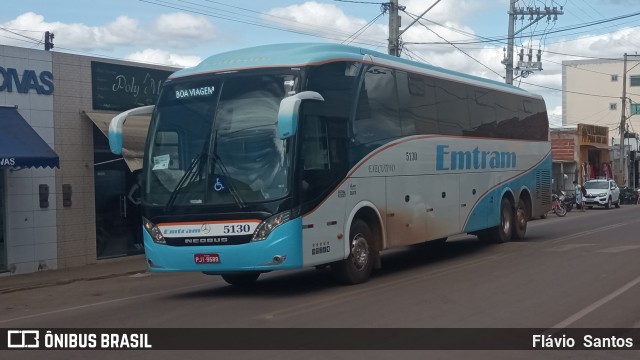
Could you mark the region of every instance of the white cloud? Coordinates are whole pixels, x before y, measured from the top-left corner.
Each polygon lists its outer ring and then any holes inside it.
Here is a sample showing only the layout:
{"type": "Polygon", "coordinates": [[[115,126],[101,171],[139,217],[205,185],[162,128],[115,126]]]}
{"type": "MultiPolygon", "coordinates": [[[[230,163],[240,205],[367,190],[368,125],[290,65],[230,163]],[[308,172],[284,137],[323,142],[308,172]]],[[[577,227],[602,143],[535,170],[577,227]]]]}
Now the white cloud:
{"type": "MultiPolygon", "coordinates": [[[[117,47],[122,46],[130,47],[162,44],[162,46],[170,48],[182,48],[215,39],[215,27],[203,16],[180,13],[163,14],[158,17],[151,27],[141,26],[138,20],[127,16],[119,16],[113,21],[101,26],[90,26],[80,23],[47,22],[43,16],[32,12],[28,12],[0,25],[3,27],[13,29],[29,29],[42,32],[51,31],[55,34],[54,43],[56,48],[63,48],[86,51],[97,50],[113,50],[117,47]]],[[[0,38],[3,44],[19,46],[25,46],[25,38],[11,35],[16,39],[0,38]]],[[[42,39],[42,35],[29,32],[24,34],[37,40],[42,39]]]]}
{"type": "MultiPolygon", "coordinates": [[[[35,31],[51,31],[55,34],[54,43],[57,47],[81,50],[108,50],[112,49],[116,46],[130,44],[139,38],[140,29],[136,20],[122,15],[112,22],[100,27],[94,27],[79,23],[67,24],[59,22],[46,22],[43,16],[32,12],[27,12],[8,22],[1,25],[4,27],[18,29],[32,29],[35,31]]],[[[7,41],[7,44],[13,45],[24,46],[24,42],[7,41]]],[[[41,39],[42,35],[33,36],[33,33],[29,32],[29,37],[41,39]]],[[[21,37],[18,39],[26,39],[21,37]]]]}
{"type": "Polygon", "coordinates": [[[192,67],[200,63],[202,59],[198,56],[188,56],[173,54],[163,50],[155,49],[146,49],[141,51],[135,52],[125,57],[129,60],[147,63],[160,64],[169,66],[182,67],[192,67]]]}
{"type": "MultiPolygon", "coordinates": [[[[328,4],[311,1],[298,5],[292,5],[287,7],[272,9],[262,16],[262,20],[280,27],[287,27],[295,31],[313,34],[336,40],[341,40],[352,39],[351,36],[355,34],[365,27],[369,21],[364,19],[352,17],[345,14],[343,10],[334,4],[328,4]]],[[[385,39],[387,38],[386,27],[378,24],[373,24],[362,34],[358,36],[355,42],[365,42],[371,44],[377,44],[386,45],[385,39]]]]}
{"type": "Polygon", "coordinates": [[[192,46],[200,42],[213,40],[216,36],[216,31],[214,26],[205,16],[175,12],[177,13],[164,14],[160,15],[155,21],[153,27],[154,37],[159,41],[167,41],[171,46],[184,48],[192,46]]]}
{"type": "MultiPolygon", "coordinates": [[[[461,24],[473,15],[478,13],[482,9],[491,6],[491,1],[463,0],[449,1],[445,0],[438,3],[425,14],[424,18],[440,23],[456,23],[461,24]]],[[[431,6],[436,1],[412,0],[406,0],[401,3],[406,7],[405,11],[414,15],[419,16],[431,6]]],[[[403,25],[409,25],[413,20],[407,14],[400,13],[403,19],[403,25]]],[[[505,9],[509,8],[506,5],[505,9]]]]}
{"type": "Polygon", "coordinates": [[[550,126],[553,127],[558,127],[562,126],[562,106],[557,106],[552,109],[548,109],[548,117],[550,122],[550,126]]]}

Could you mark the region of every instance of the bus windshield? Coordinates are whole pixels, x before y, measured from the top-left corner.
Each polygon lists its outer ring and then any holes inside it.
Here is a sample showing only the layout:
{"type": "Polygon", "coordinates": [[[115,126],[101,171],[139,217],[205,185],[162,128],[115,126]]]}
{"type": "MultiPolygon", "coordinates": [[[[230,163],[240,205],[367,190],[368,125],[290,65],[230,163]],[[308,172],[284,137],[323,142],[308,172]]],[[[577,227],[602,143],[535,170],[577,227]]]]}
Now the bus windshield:
{"type": "Polygon", "coordinates": [[[175,82],[164,87],[157,106],[147,147],[146,156],[144,201],[150,205],[163,205],[167,207],[190,205],[237,205],[242,208],[246,203],[267,201],[284,197],[290,192],[289,168],[291,163],[291,145],[289,140],[281,140],[277,137],[276,124],[280,100],[294,93],[298,77],[292,74],[270,74],[213,78],[175,82]]]}

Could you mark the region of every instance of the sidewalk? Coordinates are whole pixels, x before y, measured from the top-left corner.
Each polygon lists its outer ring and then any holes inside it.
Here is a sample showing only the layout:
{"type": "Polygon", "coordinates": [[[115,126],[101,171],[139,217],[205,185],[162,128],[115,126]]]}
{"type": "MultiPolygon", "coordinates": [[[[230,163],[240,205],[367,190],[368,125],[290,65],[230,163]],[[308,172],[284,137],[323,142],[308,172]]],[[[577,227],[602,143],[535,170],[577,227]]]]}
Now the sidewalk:
{"type": "Polygon", "coordinates": [[[91,280],[96,280],[147,272],[148,270],[144,254],[131,256],[111,259],[99,260],[94,264],[57,270],[52,270],[26,274],[4,276],[0,276],[0,294],[45,287],[66,284],[78,281],[91,280]]]}

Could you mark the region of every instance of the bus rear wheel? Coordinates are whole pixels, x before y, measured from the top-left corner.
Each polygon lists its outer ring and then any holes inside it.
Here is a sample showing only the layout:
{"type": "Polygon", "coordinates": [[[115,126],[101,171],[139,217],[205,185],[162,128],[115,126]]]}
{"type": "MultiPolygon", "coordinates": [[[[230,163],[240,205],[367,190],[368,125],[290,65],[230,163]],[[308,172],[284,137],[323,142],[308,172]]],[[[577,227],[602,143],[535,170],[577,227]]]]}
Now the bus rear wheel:
{"type": "Polygon", "coordinates": [[[507,198],[502,198],[501,205],[500,224],[496,226],[478,233],[478,236],[481,241],[489,243],[502,243],[507,242],[511,239],[514,226],[514,212],[511,203],[507,198]]]}
{"type": "Polygon", "coordinates": [[[226,282],[231,285],[241,287],[246,287],[254,285],[260,275],[260,272],[241,272],[235,273],[225,274],[221,275],[223,279],[226,282]]]}
{"type": "Polygon", "coordinates": [[[527,228],[527,224],[529,216],[529,213],[526,202],[522,199],[519,199],[518,204],[515,210],[515,225],[513,229],[513,235],[512,233],[513,240],[519,241],[524,240],[527,228]]]}
{"type": "Polygon", "coordinates": [[[338,262],[334,263],[331,267],[334,278],[341,283],[349,285],[363,283],[367,281],[373,269],[375,252],[373,246],[373,234],[367,223],[362,220],[358,219],[353,222],[351,227],[349,241],[350,254],[347,258],[338,262]]]}

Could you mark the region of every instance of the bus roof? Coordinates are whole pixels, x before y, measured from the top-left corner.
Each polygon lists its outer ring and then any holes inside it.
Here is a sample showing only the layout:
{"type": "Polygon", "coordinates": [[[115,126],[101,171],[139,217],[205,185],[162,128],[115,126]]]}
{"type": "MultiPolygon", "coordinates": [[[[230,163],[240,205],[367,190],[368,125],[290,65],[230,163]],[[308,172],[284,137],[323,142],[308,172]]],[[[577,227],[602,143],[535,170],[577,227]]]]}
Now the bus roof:
{"type": "Polygon", "coordinates": [[[340,44],[322,43],[283,43],[252,47],[231,51],[210,56],[194,67],[180,70],[171,75],[170,78],[175,78],[199,74],[217,72],[225,72],[256,68],[297,67],[322,63],[332,61],[348,60],[357,61],[368,61],[411,71],[423,73],[457,81],[470,82],[483,86],[533,97],[541,98],[541,97],[514,86],[496,81],[455,71],[397,57],[364,48],[340,44]]]}

